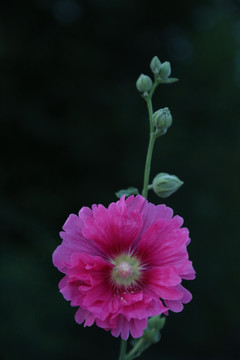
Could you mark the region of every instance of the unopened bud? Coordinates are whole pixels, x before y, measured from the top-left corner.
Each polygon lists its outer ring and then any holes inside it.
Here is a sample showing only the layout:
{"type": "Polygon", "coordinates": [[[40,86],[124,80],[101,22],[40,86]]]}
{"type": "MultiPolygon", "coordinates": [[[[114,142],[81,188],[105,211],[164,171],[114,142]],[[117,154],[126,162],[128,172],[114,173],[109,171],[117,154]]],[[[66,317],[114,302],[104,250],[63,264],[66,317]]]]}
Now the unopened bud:
{"type": "Polygon", "coordinates": [[[149,329],[153,329],[160,330],[162,329],[165,323],[166,318],[164,317],[162,317],[159,315],[155,316],[154,316],[150,318],[149,317],[148,324],[149,329]]]}
{"type": "Polygon", "coordinates": [[[153,180],[153,182],[151,186],[153,190],[158,196],[162,198],[166,198],[168,197],[179,189],[183,184],[183,183],[177,176],[168,174],[169,173],[159,173],[153,180]]]}
{"type": "Polygon", "coordinates": [[[138,91],[143,93],[145,92],[149,92],[151,89],[153,84],[151,78],[149,76],[142,74],[141,74],[138,79],[136,83],[136,86],[138,91]]]}
{"type": "Polygon", "coordinates": [[[167,62],[162,63],[158,73],[158,75],[161,79],[165,80],[170,76],[171,72],[171,67],[170,62],[166,61],[167,62]]]}
{"type": "Polygon", "coordinates": [[[151,61],[150,66],[150,67],[152,71],[155,75],[158,74],[161,67],[161,63],[158,57],[156,56],[155,55],[151,61]]]}
{"type": "Polygon", "coordinates": [[[162,329],[165,323],[165,318],[163,318],[158,315],[153,317],[148,320],[147,328],[144,331],[143,340],[144,338],[145,342],[149,344],[156,343],[160,340],[161,336],[160,330],[162,329]]]}
{"type": "Polygon", "coordinates": [[[167,107],[160,109],[153,113],[153,124],[156,130],[156,135],[159,136],[160,136],[166,133],[168,128],[172,125],[172,116],[168,107],[167,107]]]}

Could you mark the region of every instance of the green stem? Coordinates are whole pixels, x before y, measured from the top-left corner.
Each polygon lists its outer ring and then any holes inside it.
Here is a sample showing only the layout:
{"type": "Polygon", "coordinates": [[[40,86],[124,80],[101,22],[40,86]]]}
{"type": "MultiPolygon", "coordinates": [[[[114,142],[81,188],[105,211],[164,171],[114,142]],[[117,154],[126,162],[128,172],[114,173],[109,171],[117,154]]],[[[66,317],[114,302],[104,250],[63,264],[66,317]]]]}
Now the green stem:
{"type": "Polygon", "coordinates": [[[132,360],[132,359],[135,354],[139,349],[142,345],[143,339],[141,338],[134,347],[129,353],[128,355],[127,353],[126,360],[132,360]]]}
{"type": "Polygon", "coordinates": [[[119,360],[125,360],[126,352],[127,345],[127,341],[126,341],[122,339],[121,338],[121,342],[120,351],[119,360]]]}
{"type": "Polygon", "coordinates": [[[149,95],[146,99],[149,117],[150,135],[148,148],[145,166],[144,179],[143,190],[142,194],[147,200],[148,194],[148,190],[150,173],[152,156],[154,144],[156,139],[154,131],[153,120],[152,122],[153,114],[152,102],[151,98],[155,89],[157,85],[157,83],[155,82],[151,91],[149,95]]]}
{"type": "Polygon", "coordinates": [[[151,90],[149,94],[149,98],[151,99],[156,88],[159,84],[159,80],[158,82],[155,78],[155,81],[151,90]]]}

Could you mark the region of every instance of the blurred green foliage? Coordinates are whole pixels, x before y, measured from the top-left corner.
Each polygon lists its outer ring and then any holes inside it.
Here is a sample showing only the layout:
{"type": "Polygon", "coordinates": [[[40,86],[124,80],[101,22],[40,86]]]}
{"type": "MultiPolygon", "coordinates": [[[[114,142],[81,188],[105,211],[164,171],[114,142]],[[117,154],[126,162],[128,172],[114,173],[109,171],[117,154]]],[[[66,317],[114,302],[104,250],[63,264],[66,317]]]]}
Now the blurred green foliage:
{"type": "MultiPolygon", "coordinates": [[[[197,272],[197,280],[185,284],[193,293],[194,300],[179,314],[171,314],[167,320],[160,343],[151,347],[141,358],[166,360],[195,359],[236,359],[239,352],[240,319],[239,298],[240,271],[239,266],[240,240],[239,234],[240,170],[240,0],[183,1],[56,0],[0,1],[0,103],[1,139],[0,185],[1,240],[0,244],[1,314],[1,358],[5,360],[52,359],[95,359],[101,356],[105,359],[115,359],[119,341],[106,332],[95,327],[85,329],[74,322],[74,310],[59,294],[57,284],[61,277],[51,263],[51,254],[61,240],[57,235],[70,212],[76,213],[85,204],[115,202],[115,191],[135,185],[141,190],[148,135],[148,125],[146,107],[135,87],[136,80],[141,72],[151,74],[148,65],[155,54],[163,61],[170,60],[172,67],[172,75],[180,79],[177,84],[160,86],[154,98],[155,107],[169,107],[173,116],[173,125],[165,136],[157,142],[153,159],[152,178],[160,171],[174,173],[184,181],[184,186],[165,202],[184,218],[186,226],[190,228],[192,240],[189,250],[197,272]]],[[[150,200],[158,204],[159,198],[151,193],[150,200]]]]}

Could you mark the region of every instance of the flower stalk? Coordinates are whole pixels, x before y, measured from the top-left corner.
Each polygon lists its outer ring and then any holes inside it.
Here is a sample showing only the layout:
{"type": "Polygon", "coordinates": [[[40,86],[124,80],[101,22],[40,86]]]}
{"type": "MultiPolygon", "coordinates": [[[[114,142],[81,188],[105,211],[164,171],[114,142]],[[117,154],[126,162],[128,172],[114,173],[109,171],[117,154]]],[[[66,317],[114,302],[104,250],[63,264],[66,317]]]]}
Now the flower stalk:
{"type": "Polygon", "coordinates": [[[152,97],[154,92],[158,84],[159,84],[157,80],[156,79],[149,94],[145,98],[147,104],[149,120],[150,135],[149,140],[148,148],[145,166],[144,177],[144,181],[142,194],[146,199],[148,198],[149,182],[150,173],[152,156],[154,146],[156,138],[154,130],[153,121],[153,116],[152,97]]]}
{"type": "Polygon", "coordinates": [[[139,350],[143,344],[144,340],[143,338],[140,338],[135,345],[128,354],[126,354],[127,342],[127,341],[122,339],[121,342],[120,351],[119,360],[131,360],[135,358],[133,357],[137,357],[136,354],[139,350]]]}
{"type": "Polygon", "coordinates": [[[119,360],[125,360],[126,358],[126,357],[127,341],[122,339],[121,340],[120,351],[119,360]]]}
{"type": "Polygon", "coordinates": [[[127,353],[125,360],[131,360],[139,356],[135,356],[137,352],[138,352],[142,345],[144,341],[143,338],[140,338],[136,344],[133,348],[129,353],[128,355],[127,353]]]}

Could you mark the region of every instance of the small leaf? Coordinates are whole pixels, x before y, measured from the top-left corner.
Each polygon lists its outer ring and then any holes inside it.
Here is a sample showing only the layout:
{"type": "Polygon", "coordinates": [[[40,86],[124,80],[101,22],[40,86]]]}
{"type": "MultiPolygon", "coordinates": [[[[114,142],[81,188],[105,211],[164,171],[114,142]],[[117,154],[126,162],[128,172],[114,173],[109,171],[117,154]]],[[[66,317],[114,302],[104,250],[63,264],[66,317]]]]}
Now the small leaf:
{"type": "Polygon", "coordinates": [[[131,195],[138,195],[139,193],[138,189],[134,187],[128,187],[130,188],[120,190],[115,193],[118,198],[121,198],[124,194],[127,197],[131,195]]]}

